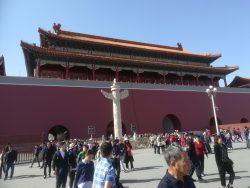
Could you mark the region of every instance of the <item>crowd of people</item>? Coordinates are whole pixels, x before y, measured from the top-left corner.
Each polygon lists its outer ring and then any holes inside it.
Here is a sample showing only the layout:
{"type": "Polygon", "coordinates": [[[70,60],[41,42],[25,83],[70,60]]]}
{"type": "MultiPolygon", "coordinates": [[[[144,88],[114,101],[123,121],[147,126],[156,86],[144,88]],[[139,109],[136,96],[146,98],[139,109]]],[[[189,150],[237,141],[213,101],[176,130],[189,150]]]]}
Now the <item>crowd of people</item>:
{"type": "MultiPolygon", "coordinates": [[[[77,140],[77,139],[65,141],[49,141],[40,145],[34,145],[33,158],[31,162],[30,168],[32,168],[36,162],[38,167],[43,170],[43,178],[45,179],[54,175],[56,176],[56,188],[66,188],[67,179],[69,179],[69,188],[92,188],[92,186],[97,188],[102,187],[107,184],[106,188],[117,187],[123,187],[120,181],[121,166],[126,173],[129,169],[134,170],[133,162],[134,160],[132,152],[132,146],[127,136],[123,140],[115,139],[104,141],[100,144],[96,141],[92,139],[86,140],[77,140]],[[95,168],[93,160],[97,163],[95,168]]],[[[11,145],[7,145],[3,151],[1,157],[1,176],[4,172],[4,180],[7,180],[10,167],[11,169],[11,173],[9,179],[13,178],[15,160],[17,160],[17,153],[13,151],[11,145]]]]}
{"type": "MultiPolygon", "coordinates": [[[[34,146],[33,159],[29,168],[33,168],[35,161],[43,171],[43,179],[56,175],[56,188],[65,188],[67,180],[69,178],[69,188],[96,188],[103,187],[107,188],[116,187],[123,187],[120,181],[121,168],[127,173],[128,169],[134,170],[134,158],[132,152],[132,146],[127,135],[122,140],[114,139],[106,141],[98,142],[92,139],[84,140],[80,140],[76,139],[59,142],[60,141],[50,141],[34,146]]],[[[222,187],[232,188],[235,176],[233,168],[233,161],[229,158],[227,153],[228,149],[233,149],[232,143],[237,141],[242,142],[244,137],[246,141],[246,148],[250,147],[250,129],[246,127],[242,133],[236,129],[231,131],[221,129],[219,135],[212,135],[210,130],[191,132],[180,132],[177,130],[172,133],[160,134],[150,134],[134,135],[134,140],[146,138],[153,149],[154,154],[163,154],[168,166],[166,174],[159,183],[158,188],[166,188],[172,185],[179,185],[171,187],[186,187],[191,188],[195,187],[194,182],[204,183],[208,182],[203,178],[206,176],[204,162],[205,158],[214,153],[217,166],[222,187]],[[226,184],[226,172],[230,175],[228,184],[226,184]],[[196,171],[197,180],[192,177],[196,171]],[[212,141],[214,144],[213,151],[211,147],[212,141]]],[[[4,147],[1,157],[1,162],[0,179],[4,173],[4,181],[13,177],[15,163],[17,159],[17,153],[9,143],[4,147]]]]}
{"type": "Polygon", "coordinates": [[[213,151],[222,187],[225,188],[232,188],[235,176],[235,173],[233,167],[234,162],[229,158],[228,153],[228,149],[233,149],[232,142],[243,142],[243,136],[246,142],[246,146],[249,150],[250,144],[249,145],[250,136],[250,129],[246,127],[242,133],[239,129],[227,130],[221,128],[219,135],[212,135],[210,130],[207,130],[194,133],[190,132],[179,133],[177,129],[174,133],[162,135],[163,134],[155,135],[150,137],[151,144],[154,149],[154,153],[160,154],[161,149],[162,150],[166,161],[168,165],[167,171],[165,175],[159,183],[158,188],[176,187],[182,187],[195,188],[195,184],[196,180],[192,178],[194,172],[195,170],[198,180],[199,184],[208,182],[202,178],[206,176],[204,172],[204,162],[205,156],[208,157],[208,154],[213,152],[210,146],[212,143],[212,137],[214,145],[213,151]],[[229,181],[226,185],[226,173],[230,174],[229,175],[229,181]]]}

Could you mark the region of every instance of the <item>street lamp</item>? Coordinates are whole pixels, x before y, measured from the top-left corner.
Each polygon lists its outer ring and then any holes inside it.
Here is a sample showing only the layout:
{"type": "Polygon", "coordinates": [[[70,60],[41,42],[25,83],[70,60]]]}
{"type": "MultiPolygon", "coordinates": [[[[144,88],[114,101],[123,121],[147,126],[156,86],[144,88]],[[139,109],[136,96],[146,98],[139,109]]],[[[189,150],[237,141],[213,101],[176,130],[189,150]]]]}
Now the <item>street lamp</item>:
{"type": "Polygon", "coordinates": [[[211,100],[212,104],[213,111],[215,124],[216,126],[216,130],[218,136],[219,134],[219,130],[217,121],[216,108],[215,110],[214,98],[216,94],[217,90],[216,88],[210,85],[208,89],[206,89],[206,91],[211,100]]]}

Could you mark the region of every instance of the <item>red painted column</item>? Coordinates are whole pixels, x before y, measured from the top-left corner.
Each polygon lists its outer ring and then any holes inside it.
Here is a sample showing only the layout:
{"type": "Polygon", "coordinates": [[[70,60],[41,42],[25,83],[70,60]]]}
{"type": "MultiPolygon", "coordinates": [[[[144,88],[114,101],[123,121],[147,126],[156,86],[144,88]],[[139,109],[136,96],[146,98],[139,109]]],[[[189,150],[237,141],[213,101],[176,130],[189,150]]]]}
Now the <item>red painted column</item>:
{"type": "Polygon", "coordinates": [[[65,79],[69,79],[69,63],[67,61],[66,66],[66,68],[65,79]]]}
{"type": "Polygon", "coordinates": [[[196,76],[196,84],[198,87],[199,83],[199,76],[196,76]]]}
{"type": "Polygon", "coordinates": [[[40,67],[40,61],[38,61],[37,63],[37,67],[36,70],[37,68],[36,73],[36,77],[40,77],[40,70],[41,72],[40,67]]]}
{"type": "Polygon", "coordinates": [[[211,81],[212,87],[214,85],[213,78],[214,77],[211,77],[211,81]]]}
{"type": "Polygon", "coordinates": [[[140,79],[139,75],[139,71],[137,71],[137,78],[136,79],[138,80],[136,80],[138,84],[140,79]]]}
{"type": "Polygon", "coordinates": [[[181,80],[181,84],[183,85],[183,75],[180,76],[181,80]]]}
{"type": "Polygon", "coordinates": [[[228,85],[227,84],[226,77],[223,78],[224,82],[226,88],[228,85]]]}
{"type": "Polygon", "coordinates": [[[116,81],[119,81],[119,77],[118,68],[116,68],[116,81]]]}
{"type": "Polygon", "coordinates": [[[96,80],[95,75],[95,67],[96,66],[92,65],[92,79],[95,80],[96,80]]]}

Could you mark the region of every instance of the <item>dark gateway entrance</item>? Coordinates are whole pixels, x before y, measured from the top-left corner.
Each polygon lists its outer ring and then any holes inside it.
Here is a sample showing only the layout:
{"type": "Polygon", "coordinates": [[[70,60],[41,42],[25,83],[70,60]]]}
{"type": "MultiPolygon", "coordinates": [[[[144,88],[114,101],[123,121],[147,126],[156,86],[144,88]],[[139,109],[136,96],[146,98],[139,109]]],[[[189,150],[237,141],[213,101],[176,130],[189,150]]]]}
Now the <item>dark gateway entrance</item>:
{"type": "Polygon", "coordinates": [[[170,114],[166,116],[165,117],[163,120],[163,133],[173,133],[175,130],[182,131],[181,128],[181,124],[179,120],[175,115],[171,114],[170,114]]]}
{"type": "MultiPolygon", "coordinates": [[[[212,133],[216,133],[215,119],[213,116],[210,120],[210,128],[212,132],[212,133]]],[[[222,121],[217,117],[217,120],[218,126],[221,125],[222,125],[222,121]]]]}
{"type": "MultiPolygon", "coordinates": [[[[106,138],[108,138],[109,139],[111,135],[112,134],[114,138],[114,124],[112,120],[107,126],[106,134],[106,138]]],[[[122,133],[123,135],[127,133],[127,131],[125,126],[122,122],[122,133]]]]}
{"type": "Polygon", "coordinates": [[[51,134],[54,136],[54,140],[62,141],[64,140],[68,140],[70,137],[69,130],[65,127],[61,125],[59,125],[52,127],[48,132],[48,137],[50,133],[51,134]]]}

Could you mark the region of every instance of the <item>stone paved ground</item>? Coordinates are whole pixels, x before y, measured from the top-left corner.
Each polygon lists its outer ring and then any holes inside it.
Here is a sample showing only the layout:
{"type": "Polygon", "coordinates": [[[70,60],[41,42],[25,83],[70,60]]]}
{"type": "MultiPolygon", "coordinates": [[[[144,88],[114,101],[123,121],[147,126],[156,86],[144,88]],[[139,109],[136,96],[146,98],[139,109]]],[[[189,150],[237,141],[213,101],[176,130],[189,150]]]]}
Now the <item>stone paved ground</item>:
{"type": "MultiPolygon", "coordinates": [[[[121,177],[123,185],[130,188],[152,188],[157,187],[157,185],[164,174],[165,173],[166,165],[162,155],[157,155],[153,154],[152,149],[143,149],[134,151],[135,164],[136,170],[126,173],[122,172],[121,177]]],[[[3,181],[1,178],[0,183],[0,188],[55,188],[55,179],[54,177],[44,180],[42,174],[42,170],[41,170],[35,166],[35,167],[31,169],[28,164],[25,164],[16,166],[14,177],[12,180],[3,181]]],[[[235,144],[235,150],[228,155],[234,160],[235,164],[235,169],[236,175],[234,188],[250,188],[250,150],[242,149],[246,144],[235,144]]],[[[220,183],[217,168],[215,164],[214,155],[209,155],[209,158],[205,160],[205,173],[208,175],[204,178],[209,182],[204,184],[196,183],[196,188],[215,188],[220,187],[220,183]]],[[[195,174],[193,178],[197,178],[195,174]]]]}

